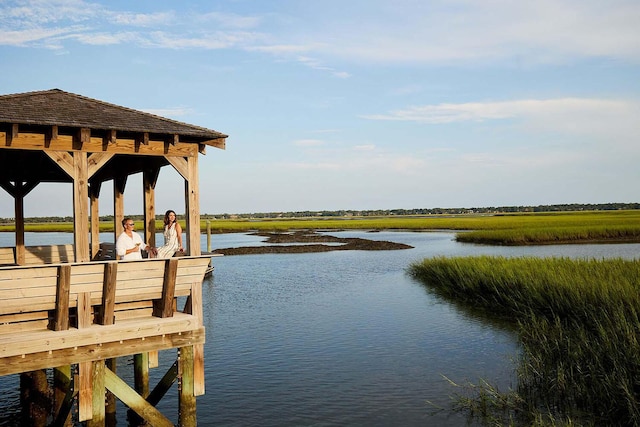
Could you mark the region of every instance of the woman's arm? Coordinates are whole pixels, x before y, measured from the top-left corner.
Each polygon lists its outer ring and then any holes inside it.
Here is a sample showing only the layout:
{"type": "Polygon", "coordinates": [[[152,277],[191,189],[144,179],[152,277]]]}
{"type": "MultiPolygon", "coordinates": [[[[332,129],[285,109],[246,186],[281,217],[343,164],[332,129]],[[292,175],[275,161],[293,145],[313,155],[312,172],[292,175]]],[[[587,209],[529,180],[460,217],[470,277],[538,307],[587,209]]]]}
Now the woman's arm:
{"type": "Polygon", "coordinates": [[[177,238],[179,246],[178,250],[182,251],[183,250],[182,237],[182,229],[179,223],[176,221],[175,225],[175,229],[177,234],[177,238]]]}

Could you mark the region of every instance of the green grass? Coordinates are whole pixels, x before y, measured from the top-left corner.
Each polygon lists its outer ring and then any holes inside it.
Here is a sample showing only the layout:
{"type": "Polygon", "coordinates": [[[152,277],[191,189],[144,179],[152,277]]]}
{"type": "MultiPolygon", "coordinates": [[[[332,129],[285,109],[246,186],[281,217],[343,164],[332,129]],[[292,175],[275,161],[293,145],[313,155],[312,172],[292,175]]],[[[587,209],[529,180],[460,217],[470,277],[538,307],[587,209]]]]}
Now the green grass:
{"type": "Polygon", "coordinates": [[[464,308],[482,309],[487,317],[506,319],[516,325],[522,349],[517,370],[517,388],[501,394],[485,384],[476,387],[472,398],[459,399],[459,403],[471,412],[482,414],[485,420],[516,425],[557,425],[548,420],[562,420],[561,425],[640,425],[640,260],[575,260],[564,258],[530,258],[471,257],[467,258],[435,258],[412,264],[409,271],[435,294],[464,308]],[[506,410],[504,405],[506,401],[511,402],[506,410]]]}
{"type": "MultiPolygon", "coordinates": [[[[208,221],[212,233],[244,232],[255,231],[281,231],[305,229],[326,230],[411,230],[415,231],[446,230],[458,231],[456,238],[459,242],[507,245],[543,244],[552,243],[613,242],[640,242],[640,211],[636,210],[619,211],[568,212],[552,213],[530,213],[499,215],[451,215],[320,218],[288,219],[262,219],[258,220],[244,219],[217,219],[208,221]]],[[[24,226],[26,231],[55,231],[70,232],[74,229],[72,223],[44,223],[38,224],[28,223],[24,226]]],[[[105,232],[113,231],[113,223],[100,223],[100,231],[105,232]]],[[[14,231],[14,224],[1,224],[0,231],[14,231]]],[[[201,232],[206,232],[208,220],[202,220],[200,224],[201,232]]],[[[156,230],[162,230],[162,221],[156,220],[156,230]]],[[[142,228],[142,221],[136,221],[137,230],[142,228]]],[[[184,228],[186,223],[180,221],[184,228]]]]}

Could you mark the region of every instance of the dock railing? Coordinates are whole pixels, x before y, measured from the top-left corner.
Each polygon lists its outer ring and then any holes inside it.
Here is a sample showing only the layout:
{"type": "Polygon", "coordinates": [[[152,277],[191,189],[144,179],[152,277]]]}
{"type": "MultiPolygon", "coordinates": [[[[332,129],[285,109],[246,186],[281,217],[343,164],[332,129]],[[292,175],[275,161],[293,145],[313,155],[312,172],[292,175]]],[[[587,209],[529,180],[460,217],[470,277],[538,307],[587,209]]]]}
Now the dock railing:
{"type": "MultiPolygon", "coordinates": [[[[202,307],[202,281],[211,260],[210,255],[131,261],[112,261],[0,267],[0,376],[74,364],[79,364],[79,380],[75,387],[79,394],[80,421],[102,416],[105,409],[96,408],[92,395],[100,392],[91,381],[93,362],[130,355],[173,348],[184,348],[193,353],[193,372],[191,396],[204,394],[204,377],[203,344],[205,340],[202,307]],[[184,297],[184,309],[178,310],[178,297],[184,297]]],[[[115,393],[116,383],[108,383],[112,377],[109,373],[103,377],[107,383],[102,386],[115,393]]]]}

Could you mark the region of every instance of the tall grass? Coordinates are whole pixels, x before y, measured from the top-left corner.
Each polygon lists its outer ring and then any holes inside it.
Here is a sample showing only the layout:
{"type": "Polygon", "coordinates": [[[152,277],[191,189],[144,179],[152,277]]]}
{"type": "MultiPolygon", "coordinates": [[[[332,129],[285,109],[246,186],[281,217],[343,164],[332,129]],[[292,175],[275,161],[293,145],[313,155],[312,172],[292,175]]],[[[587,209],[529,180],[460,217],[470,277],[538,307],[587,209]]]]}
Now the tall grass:
{"type": "MultiPolygon", "coordinates": [[[[564,258],[527,258],[471,257],[467,258],[433,258],[411,265],[409,272],[436,294],[460,305],[484,308],[486,315],[509,319],[517,325],[522,350],[517,371],[518,382],[516,390],[505,393],[495,393],[495,401],[508,401],[513,403],[508,413],[497,414],[504,420],[517,420],[517,424],[529,425],[551,420],[563,420],[562,424],[595,425],[640,425],[640,260],[575,260],[564,258]]],[[[483,386],[474,398],[465,404],[470,409],[487,399],[488,387],[483,386]]]]}
{"type": "MultiPolygon", "coordinates": [[[[445,215],[323,218],[251,219],[217,219],[208,221],[213,233],[259,231],[282,231],[303,229],[326,230],[449,230],[460,231],[455,239],[462,242],[511,245],[595,241],[640,241],[640,210],[620,211],[569,212],[551,213],[526,213],[503,215],[445,215]]],[[[73,223],[26,223],[25,231],[73,231],[73,223]]],[[[113,223],[102,222],[99,230],[105,232],[113,231],[113,223]]],[[[14,224],[0,224],[0,231],[14,231],[14,224]]],[[[207,220],[201,220],[200,227],[202,233],[207,230],[207,220]]],[[[156,230],[162,230],[162,220],[156,220],[156,230]]],[[[142,221],[136,221],[139,231],[142,225],[142,221]]],[[[182,221],[183,229],[186,224],[182,221]]]]}

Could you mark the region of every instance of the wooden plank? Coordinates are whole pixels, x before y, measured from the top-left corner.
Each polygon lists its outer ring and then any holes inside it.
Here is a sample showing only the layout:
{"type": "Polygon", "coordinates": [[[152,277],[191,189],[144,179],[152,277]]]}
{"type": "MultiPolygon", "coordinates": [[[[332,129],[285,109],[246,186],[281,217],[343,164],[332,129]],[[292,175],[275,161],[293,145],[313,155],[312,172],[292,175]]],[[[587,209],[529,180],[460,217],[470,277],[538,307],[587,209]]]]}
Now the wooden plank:
{"type": "Polygon", "coordinates": [[[54,263],[67,263],[74,262],[75,256],[73,244],[65,244],[63,245],[53,245],[31,246],[25,247],[25,265],[53,264],[54,263]]]}
{"type": "Polygon", "coordinates": [[[0,286],[4,287],[6,282],[9,282],[9,285],[18,281],[22,281],[20,284],[12,287],[29,287],[31,282],[36,284],[30,287],[41,286],[43,282],[48,284],[55,283],[57,275],[57,266],[52,266],[30,267],[20,266],[22,267],[4,267],[0,269],[0,286]],[[49,279],[49,281],[37,282],[39,278],[49,279]]]}
{"type": "Polygon", "coordinates": [[[70,265],[60,265],[58,268],[58,280],[56,290],[56,303],[53,330],[57,331],[69,329],[69,301],[70,275],[71,269],[70,265]]]}
{"type": "Polygon", "coordinates": [[[15,264],[15,251],[13,247],[1,247],[0,250],[0,264],[6,264],[8,265],[15,264]]]}
{"type": "Polygon", "coordinates": [[[53,310],[55,307],[55,295],[38,298],[30,298],[27,306],[24,299],[19,299],[5,300],[0,307],[0,315],[6,314],[10,314],[27,312],[26,310],[32,311],[53,310]]]}
{"type": "Polygon", "coordinates": [[[173,303],[175,292],[175,286],[178,263],[178,259],[174,258],[165,260],[165,265],[163,282],[162,297],[159,299],[154,301],[154,316],[165,318],[173,316],[173,303]]]}
{"type": "Polygon", "coordinates": [[[24,357],[20,355],[0,358],[0,376],[35,370],[60,366],[71,360],[79,363],[92,360],[111,358],[131,355],[141,351],[162,350],[205,342],[205,332],[203,328],[198,330],[147,337],[143,340],[139,339],[123,340],[119,342],[114,342],[73,347],[69,347],[58,350],[38,352],[24,357]]]}
{"type": "Polygon", "coordinates": [[[174,427],[173,423],[132,389],[121,379],[107,368],[105,371],[105,386],[126,405],[133,410],[151,425],[161,427],[174,427]]]}
{"type": "Polygon", "coordinates": [[[104,325],[114,324],[115,292],[116,294],[116,279],[118,263],[114,261],[104,264],[104,274],[102,296],[102,300],[100,305],[98,308],[98,323],[104,325]]]}
{"type": "MultiPolygon", "coordinates": [[[[194,316],[181,313],[174,313],[174,317],[166,318],[153,317],[149,318],[138,318],[120,321],[113,325],[93,325],[79,329],[72,329],[61,331],[27,332],[18,337],[14,336],[0,335],[0,358],[18,355],[23,355],[41,352],[58,350],[72,347],[117,342],[133,339],[146,339],[152,336],[172,334],[200,329],[194,316]]],[[[82,323],[82,316],[79,315],[79,323],[82,323]]]]}

